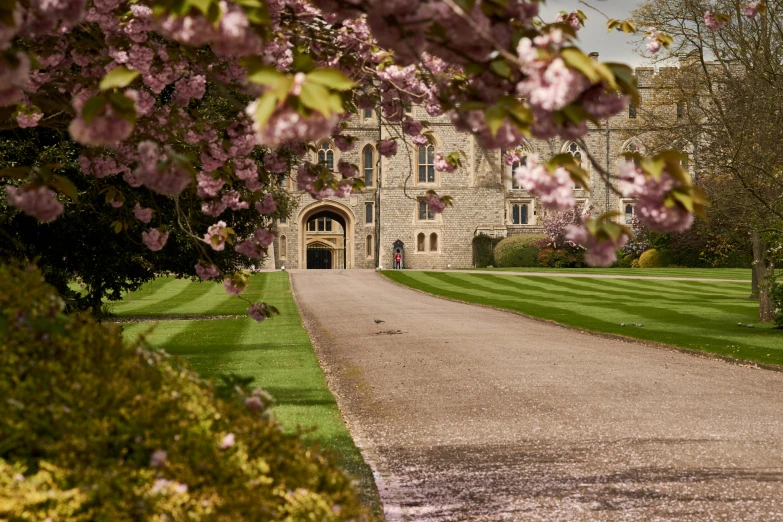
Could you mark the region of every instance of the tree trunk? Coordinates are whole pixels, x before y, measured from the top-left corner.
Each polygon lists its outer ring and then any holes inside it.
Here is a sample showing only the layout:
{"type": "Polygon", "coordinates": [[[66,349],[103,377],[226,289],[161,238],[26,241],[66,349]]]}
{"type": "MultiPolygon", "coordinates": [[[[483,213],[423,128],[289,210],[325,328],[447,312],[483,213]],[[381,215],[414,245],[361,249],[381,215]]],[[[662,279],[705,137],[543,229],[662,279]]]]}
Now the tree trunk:
{"type": "Polygon", "coordinates": [[[759,310],[759,316],[758,320],[761,322],[768,322],[774,320],[774,309],[771,292],[771,277],[773,274],[774,268],[767,254],[768,245],[761,238],[757,231],[752,231],[752,242],[754,258],[753,271],[758,286],[759,310]]]}

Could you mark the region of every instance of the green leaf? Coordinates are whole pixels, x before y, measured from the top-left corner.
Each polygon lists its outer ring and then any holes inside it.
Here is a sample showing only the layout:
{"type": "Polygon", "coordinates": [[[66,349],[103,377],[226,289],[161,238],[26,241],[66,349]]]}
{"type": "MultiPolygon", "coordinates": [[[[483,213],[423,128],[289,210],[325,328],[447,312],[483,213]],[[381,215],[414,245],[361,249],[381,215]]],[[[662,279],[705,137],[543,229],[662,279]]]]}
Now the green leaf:
{"type": "Polygon", "coordinates": [[[55,175],[49,183],[49,185],[65,195],[73,201],[78,203],[78,190],[71,180],[63,176],[55,175]]]}
{"type": "Polygon", "coordinates": [[[302,85],[302,89],[299,98],[303,105],[307,108],[318,112],[328,117],[332,112],[330,106],[330,91],[325,87],[315,83],[306,82],[302,85]]]}
{"type": "Polygon", "coordinates": [[[504,78],[511,78],[511,68],[507,62],[503,59],[497,59],[490,63],[490,69],[496,74],[504,78]]]}
{"type": "Polygon", "coordinates": [[[502,125],[505,119],[506,111],[496,105],[489,108],[485,111],[485,120],[488,127],[493,137],[494,137],[499,129],[502,125]]]}
{"type": "Polygon", "coordinates": [[[593,83],[596,83],[600,81],[600,77],[594,66],[594,61],[580,50],[574,47],[569,47],[562,49],[561,56],[566,65],[575,70],[579,71],[593,83]]]}
{"type": "Polygon", "coordinates": [[[355,83],[344,75],[341,71],[333,68],[324,68],[314,70],[307,75],[307,80],[334,90],[343,91],[352,89],[355,85],[355,83]]]}
{"type": "Polygon", "coordinates": [[[109,102],[114,113],[121,118],[135,124],[136,116],[135,104],[131,99],[119,92],[114,92],[109,97],[109,102]]]}
{"type": "Polygon", "coordinates": [[[140,72],[129,69],[124,66],[117,66],[106,74],[101,81],[99,87],[102,92],[116,88],[122,88],[127,86],[133,82],[136,78],[140,76],[140,72]]]}
{"type": "Polygon", "coordinates": [[[107,99],[101,95],[96,95],[87,100],[82,108],[82,117],[88,124],[92,122],[97,115],[103,110],[107,103],[107,99]]]}
{"type": "Polygon", "coordinates": [[[248,67],[248,73],[247,78],[250,82],[262,85],[274,86],[284,77],[284,75],[271,66],[264,66],[266,65],[258,67],[248,67]]]}
{"type": "Polygon", "coordinates": [[[268,92],[259,98],[254,116],[255,120],[260,127],[264,127],[270,118],[277,106],[277,99],[272,93],[268,92]]]}
{"type": "Polygon", "coordinates": [[[665,162],[662,158],[644,157],[641,161],[640,165],[642,169],[651,175],[656,180],[660,179],[661,174],[665,167],[665,162]]]}
{"type": "Polygon", "coordinates": [[[30,170],[30,166],[22,166],[18,167],[8,167],[0,170],[0,178],[4,177],[16,179],[25,179],[28,177],[30,170]]]}
{"type": "Polygon", "coordinates": [[[313,70],[316,66],[315,62],[310,54],[303,53],[299,53],[294,56],[292,67],[294,71],[301,72],[309,72],[313,70]]]}

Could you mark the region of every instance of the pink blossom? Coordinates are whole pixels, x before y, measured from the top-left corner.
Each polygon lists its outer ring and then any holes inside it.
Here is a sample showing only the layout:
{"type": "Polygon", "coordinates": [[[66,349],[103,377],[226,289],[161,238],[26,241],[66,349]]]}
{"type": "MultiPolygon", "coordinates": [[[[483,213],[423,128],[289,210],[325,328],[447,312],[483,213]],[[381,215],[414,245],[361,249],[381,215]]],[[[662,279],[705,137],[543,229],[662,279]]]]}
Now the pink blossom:
{"type": "Polygon", "coordinates": [[[224,286],[227,293],[236,295],[240,295],[245,291],[245,287],[237,284],[234,280],[230,278],[226,278],[224,281],[224,286]]]}
{"type": "Polygon", "coordinates": [[[122,207],[124,203],[122,200],[118,199],[114,199],[109,202],[109,204],[114,208],[118,208],[122,207]]]}
{"type": "Polygon", "coordinates": [[[203,241],[211,246],[216,251],[223,251],[225,247],[226,235],[223,231],[227,226],[224,221],[219,221],[218,223],[209,227],[207,232],[204,236],[203,241]]]}
{"type": "Polygon", "coordinates": [[[441,172],[445,172],[450,173],[456,171],[456,166],[453,165],[448,161],[438,152],[435,157],[434,170],[441,172]]]}
{"type": "Polygon", "coordinates": [[[346,178],[353,178],[358,174],[357,169],[354,165],[343,161],[339,161],[338,164],[338,172],[346,178]]]}
{"type": "Polygon", "coordinates": [[[385,157],[391,157],[397,154],[397,144],[395,140],[382,140],[378,142],[377,149],[379,154],[385,157]]]}
{"type": "Polygon", "coordinates": [[[160,251],[165,245],[169,236],[169,232],[162,233],[157,229],[151,229],[147,232],[142,232],[142,242],[152,251],[160,251]]]}
{"type": "Polygon", "coordinates": [[[619,187],[625,197],[636,199],[635,213],[637,218],[655,232],[683,232],[690,227],[694,219],[693,215],[677,203],[667,205],[666,199],[674,188],[680,187],[682,184],[665,171],[661,173],[658,180],[646,174],[632,162],[622,161],[618,167],[619,187]]]}
{"type": "Polygon", "coordinates": [[[744,16],[750,19],[754,18],[758,15],[759,11],[760,2],[755,1],[749,3],[742,7],[742,12],[744,16]]]}
{"type": "Polygon", "coordinates": [[[662,45],[658,37],[661,33],[652,27],[647,30],[649,30],[649,34],[647,38],[648,42],[646,46],[647,51],[653,54],[657,53],[661,48],[662,45]]]}
{"type": "Polygon", "coordinates": [[[288,171],[288,166],[286,158],[282,156],[273,153],[269,153],[264,156],[264,166],[269,172],[274,173],[284,173],[288,171]]]}
{"type": "Polygon", "coordinates": [[[141,207],[137,202],[133,210],[134,215],[136,218],[144,223],[149,223],[153,215],[153,209],[149,208],[145,208],[141,207]]]}
{"type": "Polygon", "coordinates": [[[232,190],[233,191],[229,191],[222,196],[221,201],[229,208],[234,211],[244,210],[249,208],[249,204],[245,201],[241,200],[240,194],[236,191],[232,190]]]}
{"type": "Polygon", "coordinates": [[[163,450],[156,450],[151,456],[149,466],[155,468],[160,468],[166,465],[167,459],[167,452],[163,450]]]}
{"type": "Polygon", "coordinates": [[[555,58],[541,74],[533,72],[526,79],[517,85],[517,89],[520,95],[525,96],[530,104],[546,111],[558,111],[577,99],[582,92],[589,87],[590,83],[583,75],[567,67],[564,61],[560,58],[555,58]]]}
{"type": "Polygon", "coordinates": [[[429,139],[424,135],[419,135],[411,137],[411,142],[415,145],[420,146],[424,146],[429,144],[429,139]]]}
{"type": "Polygon", "coordinates": [[[317,142],[328,136],[338,120],[338,115],[333,115],[328,118],[317,112],[313,112],[308,116],[304,116],[291,107],[284,105],[277,109],[263,126],[255,120],[258,101],[256,100],[247,107],[246,112],[249,117],[253,119],[253,129],[256,135],[258,144],[274,148],[291,141],[317,142]]]}
{"type": "Polygon", "coordinates": [[[534,155],[528,155],[526,165],[521,165],[513,172],[514,179],[526,190],[539,197],[541,203],[545,208],[555,210],[567,210],[573,208],[576,203],[573,194],[574,185],[569,172],[560,166],[551,174],[547,168],[538,164],[538,157],[534,155]]]}
{"type": "Polygon", "coordinates": [[[213,217],[217,217],[223,213],[227,208],[227,204],[220,200],[215,200],[211,201],[202,203],[201,209],[202,213],[209,215],[213,217]]]}
{"type": "MultiPolygon", "coordinates": [[[[251,411],[259,411],[264,408],[264,403],[259,397],[255,396],[250,396],[245,399],[245,404],[247,408],[251,411]]],[[[250,309],[261,303],[256,303],[250,308],[248,308],[248,313],[255,319],[255,317],[250,309]]],[[[260,314],[261,319],[256,319],[260,322],[267,318],[262,314],[260,314]]]]}
{"type": "Polygon", "coordinates": [[[36,219],[40,222],[50,222],[56,219],[64,210],[63,206],[56,198],[55,192],[45,187],[31,188],[19,188],[9,185],[6,188],[8,202],[26,214],[36,219]]]}
{"type": "Polygon", "coordinates": [[[221,178],[214,179],[209,175],[202,172],[197,175],[197,193],[200,198],[208,198],[216,196],[220,189],[226,184],[221,178]]]}
{"type": "Polygon", "coordinates": [[[89,122],[82,116],[82,110],[89,97],[87,93],[74,97],[73,106],[78,115],[71,121],[68,129],[71,136],[74,140],[84,145],[93,146],[110,146],[118,144],[128,138],[133,130],[133,123],[115,114],[110,104],[106,104],[100,113],[96,115],[89,122]]]}
{"type": "Polygon", "coordinates": [[[447,205],[437,194],[427,194],[426,199],[428,210],[436,214],[441,214],[445,209],[447,205]]]}
{"type": "Polygon", "coordinates": [[[558,23],[566,23],[570,25],[575,31],[579,31],[581,29],[582,25],[581,21],[578,16],[577,12],[572,12],[566,15],[559,13],[555,21],[558,23]]]}
{"type": "Polygon", "coordinates": [[[349,151],[353,149],[355,145],[355,140],[343,135],[339,135],[334,137],[334,144],[341,152],[345,152],[349,151]]]}
{"type": "Polygon", "coordinates": [[[272,214],[277,211],[277,204],[272,195],[270,194],[266,194],[263,200],[256,203],[255,208],[258,213],[263,215],[267,215],[272,214]]]}
{"type": "Polygon", "coordinates": [[[196,273],[201,280],[207,280],[211,279],[215,277],[219,274],[219,270],[217,266],[213,264],[208,264],[200,262],[195,265],[195,269],[196,273]]]}
{"type": "Polygon", "coordinates": [[[183,78],[179,80],[175,83],[175,91],[172,97],[172,102],[183,106],[188,105],[191,99],[201,99],[205,93],[206,87],[206,78],[202,75],[194,75],[187,79],[183,78]]]}
{"type": "Polygon", "coordinates": [[[233,433],[228,433],[228,434],[224,436],[219,445],[220,450],[221,449],[228,449],[234,446],[235,444],[235,437],[233,433]]]}
{"type": "Polygon", "coordinates": [[[566,234],[566,238],[570,241],[586,249],[585,256],[585,261],[589,266],[600,267],[608,267],[617,260],[616,252],[623,248],[629,237],[625,233],[621,234],[616,242],[611,239],[599,240],[589,232],[584,225],[570,225],[567,229],[566,234]]]}
{"type": "Polygon", "coordinates": [[[410,136],[416,136],[420,135],[423,129],[423,125],[421,122],[414,120],[410,117],[406,117],[402,123],[403,132],[410,136]]]}
{"type": "Polygon", "coordinates": [[[707,28],[713,31],[721,30],[725,26],[725,22],[719,21],[716,16],[716,14],[711,11],[706,11],[704,15],[704,21],[707,28]]]}
{"type": "MultiPolygon", "coordinates": [[[[263,322],[267,317],[264,312],[265,312],[265,304],[261,302],[257,302],[247,309],[248,315],[258,322],[263,322]]],[[[248,404],[248,400],[254,398],[258,401],[259,405],[258,410],[263,405],[260,400],[256,397],[253,397],[246,399],[245,404],[252,410],[248,404]]]]}
{"type": "Polygon", "coordinates": [[[19,112],[16,117],[16,121],[20,128],[27,128],[36,127],[38,123],[43,117],[43,113],[39,112],[19,112]]]}
{"type": "Polygon", "coordinates": [[[18,62],[15,68],[11,66],[10,60],[6,60],[0,61],[0,106],[10,105],[16,103],[22,99],[23,95],[22,89],[26,88],[30,79],[30,61],[28,57],[25,53],[19,52],[14,55],[18,62]]]}

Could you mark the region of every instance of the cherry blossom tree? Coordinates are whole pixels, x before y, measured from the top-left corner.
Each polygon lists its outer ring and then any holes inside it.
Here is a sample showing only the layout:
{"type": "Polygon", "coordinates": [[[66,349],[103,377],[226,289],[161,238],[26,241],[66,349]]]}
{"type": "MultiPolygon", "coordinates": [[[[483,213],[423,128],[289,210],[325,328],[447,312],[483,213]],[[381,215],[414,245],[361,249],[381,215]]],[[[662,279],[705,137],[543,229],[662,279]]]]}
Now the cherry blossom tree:
{"type": "MultiPolygon", "coordinates": [[[[432,118],[446,114],[458,129],[474,134],[482,148],[515,148],[525,137],[577,139],[587,134],[587,125],[619,113],[638,96],[632,70],[625,65],[592,61],[577,46],[577,33],[586,20],[582,12],[564,13],[552,23],[540,19],[537,0],[392,0],[182,0],[62,0],[50,3],[9,0],[0,6],[0,103],[4,127],[44,127],[65,130],[83,147],[80,165],[100,185],[107,177],[120,177],[128,187],[151,191],[177,201],[199,202],[202,213],[215,219],[210,226],[194,227],[188,210],[178,207],[179,226],[202,253],[197,272],[217,278],[210,254],[230,247],[251,258],[263,257],[273,230],[271,218],[243,237],[221,223],[228,213],[253,209],[268,217],[274,206],[274,177],[295,171],[297,187],[316,198],[345,197],[363,183],[347,165],[335,173],[306,159],[313,143],[330,136],[340,147],[349,147],[355,139],[346,132],[346,120],[361,109],[376,109],[382,124],[395,128],[397,137],[377,144],[382,156],[395,155],[399,142],[421,144],[433,140],[425,124],[406,115],[405,105],[420,104],[432,118]],[[202,106],[211,95],[220,100],[224,118],[217,118],[202,106]]],[[[627,173],[627,191],[646,197],[649,212],[641,216],[662,229],[683,229],[704,204],[701,194],[668,156],[658,156],[627,173]]],[[[20,165],[1,173],[13,181],[5,190],[7,200],[18,210],[45,222],[58,218],[64,197],[79,198],[74,184],[54,166],[43,169],[20,165]]],[[[549,208],[568,209],[576,204],[567,189],[574,181],[583,184],[587,173],[567,154],[518,169],[517,175],[549,208]]],[[[602,263],[631,233],[606,214],[584,223],[572,235],[602,263]]],[[[167,231],[151,228],[139,234],[151,251],[167,249],[167,231]]],[[[241,274],[226,274],[226,290],[239,294],[246,284],[241,274]]],[[[446,195],[428,194],[433,210],[444,211],[451,202],[446,195]]],[[[662,32],[649,31],[650,43],[669,44],[662,32]]],[[[440,170],[455,166],[451,153],[437,162],[440,170]]],[[[628,21],[609,21],[609,27],[634,30],[628,21]]],[[[249,313],[258,316],[260,304],[249,313]]],[[[147,219],[142,209],[136,219],[147,219]]]]}

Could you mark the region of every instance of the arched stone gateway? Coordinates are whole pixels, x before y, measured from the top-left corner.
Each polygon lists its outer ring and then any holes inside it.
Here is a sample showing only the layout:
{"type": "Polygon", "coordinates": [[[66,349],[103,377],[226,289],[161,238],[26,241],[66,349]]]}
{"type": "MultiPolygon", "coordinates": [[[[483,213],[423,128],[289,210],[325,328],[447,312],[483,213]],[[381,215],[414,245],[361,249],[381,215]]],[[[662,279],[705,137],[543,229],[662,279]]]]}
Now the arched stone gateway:
{"type": "Polygon", "coordinates": [[[355,217],[349,208],[339,203],[331,201],[322,201],[313,204],[303,209],[299,217],[299,251],[300,267],[310,269],[349,269],[354,267],[354,229],[355,217]]]}

